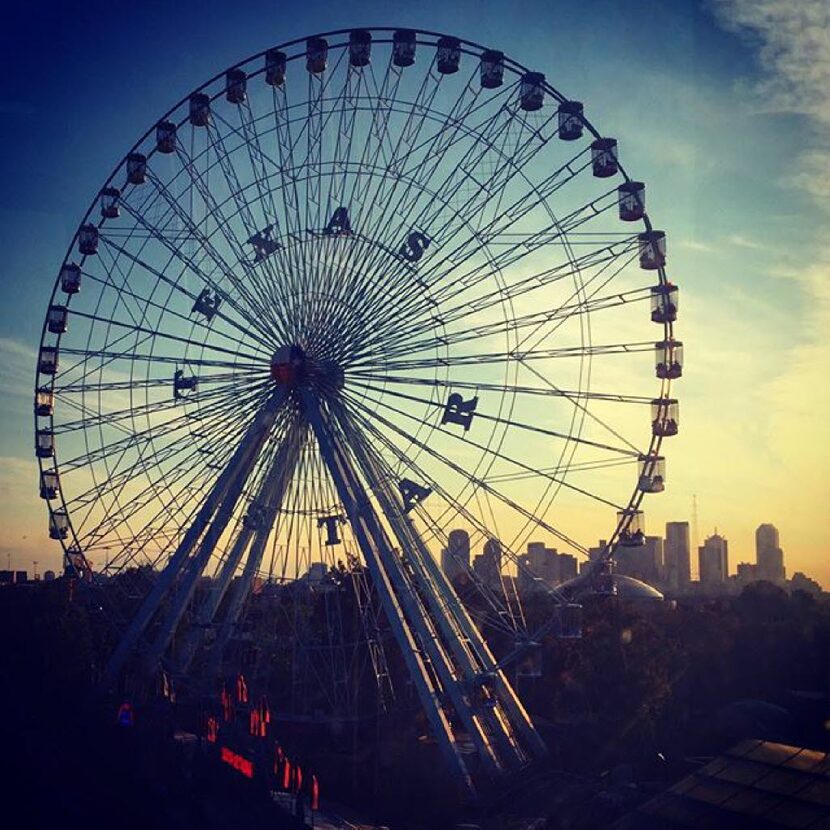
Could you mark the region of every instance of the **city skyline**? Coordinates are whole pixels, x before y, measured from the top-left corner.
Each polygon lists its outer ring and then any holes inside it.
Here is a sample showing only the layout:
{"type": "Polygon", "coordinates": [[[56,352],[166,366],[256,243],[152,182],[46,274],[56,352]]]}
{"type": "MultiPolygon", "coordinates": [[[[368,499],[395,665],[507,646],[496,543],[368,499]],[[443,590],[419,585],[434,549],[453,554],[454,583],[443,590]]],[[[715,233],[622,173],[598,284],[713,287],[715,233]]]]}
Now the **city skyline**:
{"type": "MultiPolygon", "coordinates": [[[[699,498],[700,528],[721,527],[732,542],[735,561],[750,559],[755,525],[768,516],[787,538],[789,566],[830,582],[830,535],[824,515],[828,493],[826,365],[827,267],[823,252],[827,189],[820,185],[824,147],[818,134],[830,112],[821,73],[828,59],[811,33],[822,28],[816,15],[788,18],[783,4],[770,3],[767,16],[741,1],[689,3],[649,12],[633,10],[609,40],[593,23],[604,15],[554,17],[542,4],[528,4],[540,35],[508,24],[496,3],[398,11],[394,23],[452,31],[503,49],[531,65],[548,68],[546,27],[573,43],[576,54],[592,58],[587,77],[576,60],[550,66],[551,78],[582,95],[605,124],[612,125],[648,181],[650,206],[668,232],[670,267],[681,287],[683,335],[688,347],[688,370],[679,389],[681,432],[667,444],[668,485],[665,493],[649,498],[645,508],[648,523],[683,517],[695,492],[699,498]],[[667,34],[656,42],[644,34],[653,27],[667,34]],[[726,351],[734,372],[722,371],[726,351]]],[[[325,26],[354,25],[354,10],[332,10],[311,2],[296,19],[282,21],[265,34],[248,19],[223,29],[216,8],[201,7],[201,48],[186,57],[170,51],[165,24],[186,26],[186,3],[169,18],[147,12],[148,48],[137,55],[129,71],[146,92],[140,98],[124,95],[124,79],[99,68],[115,65],[129,28],[119,10],[98,11],[95,23],[106,36],[91,40],[91,17],[51,18],[41,30],[20,10],[15,12],[32,32],[33,44],[8,43],[7,56],[33,84],[8,91],[3,114],[7,136],[29,135],[30,141],[4,148],[4,176],[19,204],[3,214],[13,291],[3,313],[4,418],[0,554],[12,553],[13,562],[28,568],[33,558],[55,568],[61,556],[47,538],[45,513],[37,495],[30,412],[35,345],[49,284],[80,213],[115,160],[176,96],[238,58],[240,43],[257,48],[325,26]],[[112,107],[86,106],[76,92],[93,76],[112,107]],[[48,135],[52,119],[84,125],[57,148],[48,135]],[[48,71],[34,56],[48,53],[62,65],[62,84],[47,85],[48,71]],[[67,38],[41,48],[63,25],[67,38]],[[165,72],[158,72],[158,54],[165,54],[165,72]]],[[[598,511],[577,519],[586,540],[611,530],[614,515],[598,511]]],[[[366,3],[362,10],[369,17],[383,16],[381,4],[366,3]]],[[[598,4],[607,18],[620,19],[614,4],[598,4]]]]}

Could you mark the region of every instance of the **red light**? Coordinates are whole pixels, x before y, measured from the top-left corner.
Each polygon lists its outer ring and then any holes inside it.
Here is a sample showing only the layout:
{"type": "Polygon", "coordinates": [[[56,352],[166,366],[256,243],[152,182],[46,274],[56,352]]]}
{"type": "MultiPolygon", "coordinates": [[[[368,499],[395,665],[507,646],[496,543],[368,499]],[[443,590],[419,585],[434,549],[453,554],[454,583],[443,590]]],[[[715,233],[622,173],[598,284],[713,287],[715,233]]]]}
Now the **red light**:
{"type": "Polygon", "coordinates": [[[218,735],[219,725],[217,719],[212,716],[208,718],[207,725],[207,740],[211,743],[216,743],[218,735]]]}
{"type": "Polygon", "coordinates": [[[238,771],[247,778],[253,778],[253,765],[250,760],[234,752],[227,747],[221,747],[221,760],[238,771]]]}
{"type": "Polygon", "coordinates": [[[315,811],[319,809],[319,786],[318,781],[316,775],[312,775],[312,782],[311,787],[312,791],[311,800],[311,809],[315,811]]]}

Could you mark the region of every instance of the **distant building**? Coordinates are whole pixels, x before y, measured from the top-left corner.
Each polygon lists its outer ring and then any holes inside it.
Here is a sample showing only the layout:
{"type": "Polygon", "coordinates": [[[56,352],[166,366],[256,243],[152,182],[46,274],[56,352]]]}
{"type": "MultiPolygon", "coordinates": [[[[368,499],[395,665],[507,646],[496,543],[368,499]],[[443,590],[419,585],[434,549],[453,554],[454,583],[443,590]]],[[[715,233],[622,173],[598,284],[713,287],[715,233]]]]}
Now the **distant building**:
{"type": "Polygon", "coordinates": [[[519,556],[519,561],[531,571],[532,575],[520,567],[518,574],[518,586],[520,591],[525,591],[540,587],[539,580],[552,587],[577,576],[578,570],[578,563],[575,556],[565,553],[558,553],[555,548],[547,548],[543,542],[530,542],[527,546],[527,552],[519,556]]]}
{"type": "Polygon", "coordinates": [[[797,590],[804,591],[808,593],[816,595],[822,593],[822,587],[818,582],[808,577],[802,572],[795,572],[790,582],[790,587],[793,591],[797,590]]]}
{"type": "Polygon", "coordinates": [[[43,578],[45,582],[50,582],[55,580],[56,576],[55,572],[51,570],[46,570],[44,573],[43,578]]]}
{"type": "Polygon", "coordinates": [[[592,547],[588,549],[589,561],[592,562],[600,558],[605,549],[607,545],[607,540],[599,539],[597,547],[592,547]]]}
{"type": "Polygon", "coordinates": [[[0,573],[0,585],[12,585],[14,582],[14,572],[10,570],[2,570],[0,573]]]}
{"type": "Polygon", "coordinates": [[[659,583],[663,557],[663,541],[661,537],[646,536],[641,546],[620,546],[617,550],[615,556],[615,573],[633,578],[651,585],[659,583]]]}
{"type": "Polygon", "coordinates": [[[742,562],[737,565],[737,575],[736,580],[738,585],[742,587],[754,582],[758,581],[758,572],[757,565],[753,563],[748,563],[742,562]]]}
{"type": "Polygon", "coordinates": [[[22,584],[28,582],[28,572],[24,570],[20,570],[15,572],[15,584],[22,584]]]}
{"type": "Polygon", "coordinates": [[[575,578],[578,574],[578,561],[576,556],[562,552],[559,556],[559,577],[560,583],[568,581],[575,578]]]}
{"type": "Polygon", "coordinates": [[[702,588],[723,586],[728,576],[728,544],[725,538],[716,533],[706,539],[703,546],[698,548],[700,583],[702,588]]]}
{"type": "Polygon", "coordinates": [[[500,542],[496,539],[488,539],[484,546],[482,554],[475,557],[473,564],[473,570],[484,583],[492,586],[496,585],[500,582],[501,570],[501,559],[502,551],[500,542]]]}
{"type": "Polygon", "coordinates": [[[780,584],[784,582],[786,574],[784,564],[784,556],[780,545],[779,532],[773,524],[761,524],[756,531],[756,558],[758,569],[758,578],[780,584]]]}
{"type": "Polygon", "coordinates": [[[454,529],[449,532],[447,547],[442,549],[441,562],[441,567],[448,579],[452,580],[467,572],[470,566],[470,540],[469,535],[464,529],[454,529]]]}
{"type": "Polygon", "coordinates": [[[664,545],[664,581],[669,590],[676,592],[683,592],[688,590],[691,580],[691,562],[689,522],[684,521],[666,522],[666,533],[664,545]]]}

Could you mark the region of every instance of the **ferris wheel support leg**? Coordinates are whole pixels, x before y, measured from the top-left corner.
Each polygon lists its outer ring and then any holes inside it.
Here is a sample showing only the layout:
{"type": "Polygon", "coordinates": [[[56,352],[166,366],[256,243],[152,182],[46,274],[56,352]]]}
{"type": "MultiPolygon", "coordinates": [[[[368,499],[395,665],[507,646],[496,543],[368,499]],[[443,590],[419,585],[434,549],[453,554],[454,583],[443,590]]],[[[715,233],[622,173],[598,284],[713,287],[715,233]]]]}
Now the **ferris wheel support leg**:
{"type": "Polygon", "coordinates": [[[475,788],[442,705],[440,688],[435,686],[414,636],[408,625],[399,600],[392,586],[389,575],[383,565],[382,552],[387,559],[395,556],[367,498],[351,475],[351,470],[329,437],[329,431],[323,422],[317,401],[308,392],[304,397],[306,417],[315,435],[322,456],[331,476],[380,597],[388,619],[433,732],[453,774],[463,787],[468,796],[475,799],[475,788]]]}
{"type": "Polygon", "coordinates": [[[184,637],[176,656],[174,671],[177,676],[186,672],[200,643],[202,633],[211,623],[224,596],[231,579],[249,546],[254,535],[254,530],[244,525],[240,530],[219,575],[201,604],[194,621],[184,637]]]}
{"type": "Polygon", "coordinates": [[[136,614],[109,660],[102,679],[103,688],[111,686],[151,620],[155,615],[162,600],[174,582],[194,547],[236,479],[241,465],[249,458],[252,440],[261,433],[266,436],[284,399],[284,393],[277,392],[272,395],[254,421],[233,456],[229,464],[219,477],[175,551],[136,614]]]}
{"type": "MultiPolygon", "coordinates": [[[[425,584],[424,594],[430,601],[437,619],[443,623],[451,616],[457,627],[449,633],[457,659],[482,680],[484,674],[491,679],[511,727],[521,735],[525,746],[536,759],[547,758],[548,749],[493,654],[444,573],[429,551],[409,518],[403,515],[395,500],[382,485],[386,478],[378,474],[376,492],[380,499],[384,494],[389,506],[383,506],[387,516],[396,519],[396,533],[402,541],[408,540],[414,566],[418,569],[425,584]]],[[[355,428],[349,428],[365,457],[373,453],[355,428]]],[[[508,732],[507,737],[514,750],[508,750],[508,755],[518,749],[512,736],[508,732]]],[[[340,417],[348,420],[348,416],[340,409],[340,417]]],[[[503,722],[497,729],[496,735],[504,729],[503,722]]]]}
{"type": "Polygon", "coordinates": [[[276,456],[261,495],[261,503],[264,507],[261,525],[256,529],[253,542],[241,576],[232,586],[227,609],[208,659],[205,679],[208,683],[219,675],[225,650],[238,622],[255,577],[260,567],[270,533],[297,466],[305,439],[305,429],[288,434],[276,456]]]}
{"type": "Polygon", "coordinates": [[[157,665],[163,656],[193,595],[199,577],[209,561],[219,540],[225,532],[244,488],[267,440],[283,399],[280,393],[274,393],[268,404],[261,411],[244,437],[240,448],[244,450],[235,466],[235,475],[220,502],[215,514],[202,539],[197,552],[191,559],[155,640],[148,649],[143,660],[146,670],[151,670],[157,665]]]}
{"type": "Polygon", "coordinates": [[[436,587],[421,565],[417,551],[420,540],[388,487],[388,477],[383,476],[378,461],[359,433],[352,428],[341,409],[338,414],[341,425],[351,438],[350,446],[363,473],[379,501],[382,510],[407,557],[418,583],[417,596],[423,599],[428,607],[424,607],[420,624],[429,627],[430,637],[436,639],[438,629],[454,657],[457,671],[445,679],[446,687],[476,746],[478,753],[492,774],[500,772],[499,761],[490,738],[499,745],[502,758],[511,766],[520,766],[525,760],[520,749],[502,720],[475,702],[476,682],[480,684],[481,666],[477,664],[463,635],[449,613],[448,604],[438,595],[436,587]],[[481,726],[486,723],[488,727],[486,731],[481,726]]]}

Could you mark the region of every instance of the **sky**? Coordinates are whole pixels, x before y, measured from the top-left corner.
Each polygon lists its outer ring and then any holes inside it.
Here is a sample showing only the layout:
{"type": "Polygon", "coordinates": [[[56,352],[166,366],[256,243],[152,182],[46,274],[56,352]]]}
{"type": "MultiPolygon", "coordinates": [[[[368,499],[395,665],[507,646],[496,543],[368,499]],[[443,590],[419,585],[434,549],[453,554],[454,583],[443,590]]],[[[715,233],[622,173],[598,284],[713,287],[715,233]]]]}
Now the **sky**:
{"type": "Polygon", "coordinates": [[[597,0],[550,2],[304,2],[287,12],[287,4],[271,2],[87,2],[27,3],[5,12],[0,79],[0,233],[4,297],[0,314],[0,567],[59,568],[59,549],[48,540],[45,505],[37,498],[31,411],[35,353],[52,283],[81,216],[118,160],[173,102],[240,59],[286,40],[332,29],[378,25],[412,27],[451,33],[505,52],[545,73],[554,86],[580,100],[624,142],[649,188],[649,212],[669,234],[669,274],[682,288],[679,332],[686,347],[686,372],[677,392],[682,404],[682,433],[667,446],[671,486],[648,511],[649,532],[658,532],[665,521],[691,519],[693,495],[697,497],[700,541],[716,529],[729,539],[731,570],[740,561],[754,561],[754,529],[770,521],[780,530],[788,572],[802,570],[830,587],[830,393],[826,377],[830,356],[830,8],[824,0],[716,0],[663,3],[597,0]]]}

